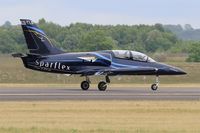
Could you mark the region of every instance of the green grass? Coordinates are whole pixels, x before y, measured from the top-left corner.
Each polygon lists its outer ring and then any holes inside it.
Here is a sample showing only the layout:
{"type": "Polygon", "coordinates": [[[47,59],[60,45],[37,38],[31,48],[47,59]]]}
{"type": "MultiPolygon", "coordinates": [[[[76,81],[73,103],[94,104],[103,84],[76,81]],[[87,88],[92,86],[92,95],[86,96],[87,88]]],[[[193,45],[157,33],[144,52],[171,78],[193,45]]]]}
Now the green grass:
{"type": "MultiPolygon", "coordinates": [[[[0,56],[0,83],[7,83],[29,84],[33,83],[38,84],[78,84],[83,80],[84,80],[84,77],[74,76],[68,77],[64,75],[46,73],[38,72],[26,69],[23,65],[21,59],[12,58],[12,57],[3,55],[5,56],[0,56]]],[[[176,58],[181,61],[175,62],[172,59],[171,62],[167,62],[167,65],[168,64],[179,67],[185,70],[188,74],[185,76],[166,76],[160,77],[161,84],[183,84],[181,83],[190,84],[199,84],[200,82],[200,77],[199,79],[200,71],[200,63],[189,63],[183,62],[183,58],[179,57],[176,58]]],[[[154,76],[118,76],[114,77],[111,77],[111,82],[114,84],[118,83],[123,84],[131,84],[129,83],[138,84],[149,84],[153,82],[154,82],[155,78],[154,76]]],[[[95,78],[91,78],[92,82],[92,83],[96,83],[100,80],[104,79],[104,77],[93,77],[95,78]]],[[[169,58],[168,61],[170,61],[169,58]]]]}
{"type": "Polygon", "coordinates": [[[199,124],[200,122],[200,102],[198,101],[183,102],[175,101],[161,101],[163,102],[155,101],[63,101],[58,102],[0,102],[0,132],[5,133],[66,133],[70,132],[75,133],[140,133],[200,133],[200,128],[199,124]]]}

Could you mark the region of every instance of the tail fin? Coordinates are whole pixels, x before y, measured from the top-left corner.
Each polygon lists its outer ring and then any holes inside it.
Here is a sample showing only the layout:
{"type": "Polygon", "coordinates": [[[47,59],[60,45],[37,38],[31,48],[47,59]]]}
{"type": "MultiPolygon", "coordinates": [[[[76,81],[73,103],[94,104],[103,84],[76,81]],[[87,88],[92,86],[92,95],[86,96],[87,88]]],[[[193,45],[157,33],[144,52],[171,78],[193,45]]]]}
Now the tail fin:
{"type": "Polygon", "coordinates": [[[20,19],[21,23],[21,24],[26,41],[29,51],[31,54],[48,55],[59,54],[64,52],[55,47],[52,43],[48,38],[46,34],[34,24],[33,24],[31,20],[24,19],[20,19]]]}

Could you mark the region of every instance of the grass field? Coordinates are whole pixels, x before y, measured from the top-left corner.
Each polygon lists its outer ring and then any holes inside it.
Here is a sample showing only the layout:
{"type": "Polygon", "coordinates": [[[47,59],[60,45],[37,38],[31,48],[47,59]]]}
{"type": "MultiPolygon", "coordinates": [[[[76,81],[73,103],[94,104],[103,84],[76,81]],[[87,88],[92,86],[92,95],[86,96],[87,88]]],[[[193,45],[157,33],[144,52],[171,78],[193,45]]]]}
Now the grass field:
{"type": "Polygon", "coordinates": [[[158,101],[60,101],[58,102],[0,102],[0,132],[3,133],[66,133],[70,132],[75,133],[133,133],[200,133],[200,102],[198,101],[183,102],[177,101],[164,101],[160,102],[158,101]]]}
{"type": "MultiPolygon", "coordinates": [[[[68,77],[64,75],[55,74],[43,73],[25,69],[20,59],[13,58],[7,55],[1,55],[0,58],[0,83],[2,83],[9,84],[7,83],[30,84],[32,83],[37,84],[75,84],[79,83],[84,79],[83,77],[75,76],[68,77]]],[[[200,63],[187,63],[183,62],[183,59],[177,59],[180,61],[174,62],[174,60],[169,60],[168,64],[170,64],[181,68],[185,70],[188,74],[185,76],[166,76],[160,77],[161,84],[180,84],[184,83],[193,84],[199,84],[200,82],[200,77],[199,79],[200,71],[200,63]]],[[[112,84],[121,83],[128,84],[132,83],[133,84],[150,84],[154,82],[155,82],[155,77],[149,76],[118,76],[116,77],[111,77],[111,80],[112,84]]],[[[92,82],[92,83],[96,83],[100,80],[104,79],[104,77],[93,77],[95,78],[91,78],[92,82]]]]}

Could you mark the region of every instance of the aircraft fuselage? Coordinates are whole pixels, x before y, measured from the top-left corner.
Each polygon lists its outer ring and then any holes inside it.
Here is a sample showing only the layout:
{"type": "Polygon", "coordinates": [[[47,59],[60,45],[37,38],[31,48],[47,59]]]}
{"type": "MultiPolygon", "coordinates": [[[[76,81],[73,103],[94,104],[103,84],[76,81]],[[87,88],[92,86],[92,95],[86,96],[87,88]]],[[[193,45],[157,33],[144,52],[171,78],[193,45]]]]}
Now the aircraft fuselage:
{"type": "Polygon", "coordinates": [[[97,51],[99,52],[72,53],[68,53],[55,55],[41,56],[36,56],[30,55],[23,57],[22,58],[26,67],[30,69],[46,72],[56,73],[63,74],[83,74],[84,76],[84,71],[88,71],[88,73],[86,72],[85,74],[89,75],[95,75],[97,69],[98,70],[115,69],[119,68],[123,69],[124,68],[133,68],[148,67],[154,68],[157,70],[149,71],[134,72],[128,71],[117,71],[110,73],[105,73],[110,76],[115,75],[178,75],[185,74],[185,72],[178,68],[170,66],[165,64],[154,62],[147,62],[137,61],[126,59],[122,59],[113,57],[113,55],[111,51],[97,51]],[[90,73],[89,70],[91,71],[90,73]]]}

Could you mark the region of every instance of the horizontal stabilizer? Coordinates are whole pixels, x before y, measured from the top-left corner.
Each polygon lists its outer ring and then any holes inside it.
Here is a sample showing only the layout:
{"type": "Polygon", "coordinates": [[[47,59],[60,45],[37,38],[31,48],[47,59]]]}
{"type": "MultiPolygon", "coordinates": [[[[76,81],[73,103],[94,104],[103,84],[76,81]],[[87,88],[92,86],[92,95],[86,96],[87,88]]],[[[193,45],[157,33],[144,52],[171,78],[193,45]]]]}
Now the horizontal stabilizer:
{"type": "Polygon", "coordinates": [[[19,58],[26,56],[25,55],[21,53],[15,53],[11,55],[14,56],[12,57],[19,58]]]}

